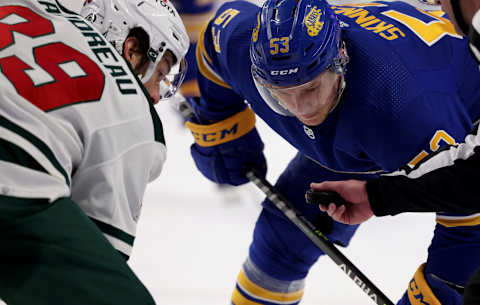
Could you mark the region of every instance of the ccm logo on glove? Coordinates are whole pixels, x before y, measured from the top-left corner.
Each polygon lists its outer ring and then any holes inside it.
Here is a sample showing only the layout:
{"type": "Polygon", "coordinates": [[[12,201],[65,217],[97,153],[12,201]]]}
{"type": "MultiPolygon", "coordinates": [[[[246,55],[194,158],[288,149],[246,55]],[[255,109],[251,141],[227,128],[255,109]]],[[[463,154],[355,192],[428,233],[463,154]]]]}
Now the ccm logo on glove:
{"type": "Polygon", "coordinates": [[[248,106],[246,109],[222,121],[208,125],[201,125],[188,121],[185,123],[186,127],[190,129],[197,145],[205,147],[214,146],[234,140],[246,134],[254,128],[255,124],[255,114],[248,106]]]}

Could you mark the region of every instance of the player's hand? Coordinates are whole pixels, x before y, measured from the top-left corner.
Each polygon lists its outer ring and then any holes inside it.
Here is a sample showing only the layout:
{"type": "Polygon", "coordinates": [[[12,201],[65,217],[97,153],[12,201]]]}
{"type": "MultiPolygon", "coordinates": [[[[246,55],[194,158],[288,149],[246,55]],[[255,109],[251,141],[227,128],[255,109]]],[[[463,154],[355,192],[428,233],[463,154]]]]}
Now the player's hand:
{"type": "Polygon", "coordinates": [[[327,206],[323,205],[319,205],[320,210],[326,212],[336,221],[351,225],[362,223],[372,217],[373,215],[368,198],[365,181],[351,180],[345,181],[330,181],[319,183],[311,183],[310,187],[314,190],[321,191],[336,191],[348,204],[337,207],[334,203],[331,203],[327,206]]]}
{"type": "MultiPolygon", "coordinates": [[[[221,184],[240,185],[249,182],[246,176],[246,172],[250,169],[256,169],[261,175],[265,176],[267,169],[266,160],[263,153],[264,145],[255,127],[255,118],[253,112],[249,108],[239,112],[236,114],[221,121],[213,122],[200,117],[195,110],[194,115],[190,117],[186,124],[194,136],[195,142],[191,147],[191,154],[197,167],[205,177],[214,182],[221,184]]],[[[194,110],[195,106],[201,102],[201,98],[195,98],[187,100],[194,110]]]]}
{"type": "Polygon", "coordinates": [[[264,178],[267,170],[267,164],[263,152],[264,146],[255,128],[245,135],[233,141],[209,147],[203,147],[196,144],[192,144],[191,149],[191,154],[195,162],[197,167],[205,177],[214,182],[221,184],[228,184],[236,186],[249,182],[246,173],[248,169],[255,168],[264,178]]]}

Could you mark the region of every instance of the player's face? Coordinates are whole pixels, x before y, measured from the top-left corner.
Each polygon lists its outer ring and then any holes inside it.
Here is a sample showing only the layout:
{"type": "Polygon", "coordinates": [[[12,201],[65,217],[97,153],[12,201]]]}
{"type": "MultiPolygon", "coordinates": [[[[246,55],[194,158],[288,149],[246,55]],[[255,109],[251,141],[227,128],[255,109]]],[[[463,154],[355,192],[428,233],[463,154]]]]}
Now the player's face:
{"type": "Polygon", "coordinates": [[[141,79],[145,87],[148,91],[152,101],[155,105],[157,103],[162,99],[167,99],[175,94],[175,93],[182,83],[186,70],[186,63],[184,59],[177,61],[171,50],[166,50],[161,57],[157,56],[154,63],[146,54],[140,53],[139,40],[135,37],[130,37],[125,40],[123,55],[129,61],[135,72],[141,79]]]}
{"type": "MultiPolygon", "coordinates": [[[[149,78],[145,80],[143,80],[145,88],[147,89],[154,104],[158,103],[161,98],[160,93],[161,95],[161,85],[164,80],[166,75],[169,74],[170,70],[174,63],[174,56],[170,51],[166,51],[161,60],[155,65],[153,72],[149,78]]],[[[142,75],[144,76],[146,71],[143,71],[142,75]]]]}
{"type": "Polygon", "coordinates": [[[341,79],[341,76],[330,70],[326,70],[310,82],[294,87],[268,87],[271,94],[280,104],[286,108],[303,123],[307,125],[314,126],[322,123],[338,101],[339,88],[341,79]]]}

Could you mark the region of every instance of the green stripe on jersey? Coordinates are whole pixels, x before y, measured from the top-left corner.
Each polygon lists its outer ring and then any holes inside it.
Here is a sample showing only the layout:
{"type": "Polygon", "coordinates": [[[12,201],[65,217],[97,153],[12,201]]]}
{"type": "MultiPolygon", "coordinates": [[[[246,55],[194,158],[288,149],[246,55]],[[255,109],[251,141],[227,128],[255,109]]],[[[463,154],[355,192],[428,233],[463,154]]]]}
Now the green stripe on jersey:
{"type": "Polygon", "coordinates": [[[1,126],[17,134],[22,137],[28,141],[41,151],[45,156],[58,171],[63,175],[68,186],[70,186],[70,180],[68,175],[56,158],[54,154],[50,148],[41,140],[31,133],[25,129],[9,120],[3,116],[0,115],[0,126],[1,126]]]}
{"type": "Polygon", "coordinates": [[[27,152],[21,147],[13,143],[6,140],[0,138],[0,160],[5,161],[10,163],[14,163],[31,169],[36,171],[40,171],[48,174],[47,170],[38,162],[27,152]]]}
{"type": "Polygon", "coordinates": [[[116,238],[126,243],[131,246],[133,246],[134,241],[135,237],[111,225],[91,217],[90,218],[97,226],[102,232],[106,234],[116,238]]]}

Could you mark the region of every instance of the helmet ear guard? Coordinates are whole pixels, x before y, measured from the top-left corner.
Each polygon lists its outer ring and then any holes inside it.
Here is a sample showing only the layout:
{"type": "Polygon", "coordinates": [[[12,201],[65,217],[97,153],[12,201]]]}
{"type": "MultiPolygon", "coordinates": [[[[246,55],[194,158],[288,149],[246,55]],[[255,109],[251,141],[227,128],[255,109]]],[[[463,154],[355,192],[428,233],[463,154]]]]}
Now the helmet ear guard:
{"type": "Polygon", "coordinates": [[[338,74],[344,74],[346,71],[346,67],[349,61],[349,59],[347,51],[345,44],[345,42],[341,41],[338,55],[337,56],[333,58],[333,62],[331,67],[334,72],[338,74]]]}

